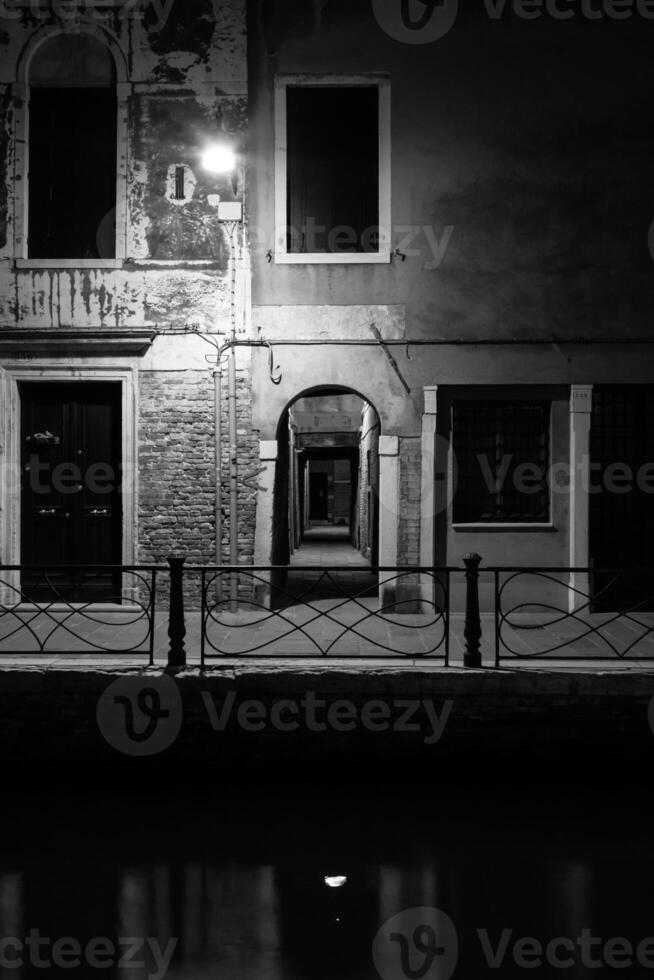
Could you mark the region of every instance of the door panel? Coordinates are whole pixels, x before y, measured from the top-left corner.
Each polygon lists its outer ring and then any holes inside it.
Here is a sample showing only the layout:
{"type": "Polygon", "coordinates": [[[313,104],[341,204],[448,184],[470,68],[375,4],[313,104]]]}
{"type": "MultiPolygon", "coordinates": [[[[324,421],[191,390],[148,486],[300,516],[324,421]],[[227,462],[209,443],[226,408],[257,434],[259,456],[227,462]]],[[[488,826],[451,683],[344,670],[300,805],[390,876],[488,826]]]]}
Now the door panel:
{"type": "MultiPolygon", "coordinates": [[[[22,465],[23,471],[21,537],[21,564],[26,565],[117,565],[122,561],[121,535],[122,513],[120,490],[121,401],[118,383],[71,382],[67,383],[25,383],[20,385],[22,465]]],[[[34,601],[51,601],[58,598],[68,601],[120,601],[120,577],[101,572],[81,576],[69,570],[50,573],[47,584],[39,574],[23,573],[23,591],[34,601]]]]}
{"type": "MultiPolygon", "coordinates": [[[[652,567],[651,544],[654,534],[654,495],[647,488],[644,468],[654,463],[654,390],[653,386],[634,385],[630,386],[601,386],[594,389],[591,434],[591,459],[593,466],[590,501],[590,551],[593,564],[598,568],[648,569],[652,567]],[[610,467],[620,466],[617,481],[612,477],[610,467]]],[[[594,592],[600,594],[595,604],[596,610],[654,609],[654,578],[637,574],[621,576],[612,584],[612,576],[596,574],[594,578],[594,592]]]]}
{"type": "Polygon", "coordinates": [[[310,473],[310,520],[317,521],[327,521],[329,514],[329,481],[328,474],[324,473],[310,473]]]}

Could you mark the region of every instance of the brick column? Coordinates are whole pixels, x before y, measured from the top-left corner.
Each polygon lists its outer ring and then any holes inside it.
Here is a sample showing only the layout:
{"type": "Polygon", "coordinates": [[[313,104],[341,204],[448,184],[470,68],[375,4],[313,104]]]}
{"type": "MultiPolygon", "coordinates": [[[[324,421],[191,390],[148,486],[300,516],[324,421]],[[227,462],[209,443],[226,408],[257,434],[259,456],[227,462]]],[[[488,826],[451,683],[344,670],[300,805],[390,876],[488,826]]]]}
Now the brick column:
{"type": "MultiPolygon", "coordinates": [[[[422,417],[421,444],[421,506],[420,529],[420,565],[426,567],[433,567],[435,558],[435,470],[438,386],[425,386],[423,390],[424,394],[424,411],[422,417]]],[[[434,602],[434,590],[432,577],[424,574],[421,579],[421,597],[424,602],[430,603],[434,602]]]]}
{"type": "MultiPolygon", "coordinates": [[[[398,532],[400,496],[399,436],[381,436],[379,442],[379,566],[396,566],[398,554],[398,532]]],[[[380,594],[383,606],[395,601],[396,584],[394,573],[380,573],[380,594]]]]}
{"type": "MultiPolygon", "coordinates": [[[[569,562],[571,567],[589,567],[589,498],[590,476],[590,435],[592,404],[592,385],[573,385],[571,389],[570,404],[570,501],[569,562]]],[[[586,596],[590,590],[589,576],[584,573],[570,574],[569,609],[570,613],[587,604],[586,596]],[[581,595],[571,591],[578,588],[581,595]]]]}
{"type": "MultiPolygon", "coordinates": [[[[257,493],[256,520],[254,551],[254,566],[270,565],[272,561],[273,547],[274,490],[276,471],[276,461],[278,457],[278,444],[276,440],[259,442],[259,456],[262,470],[257,479],[258,488],[257,493]]],[[[270,591],[263,582],[255,585],[255,596],[259,602],[266,604],[270,591]]],[[[266,579],[265,573],[257,573],[257,578],[266,579]]]]}

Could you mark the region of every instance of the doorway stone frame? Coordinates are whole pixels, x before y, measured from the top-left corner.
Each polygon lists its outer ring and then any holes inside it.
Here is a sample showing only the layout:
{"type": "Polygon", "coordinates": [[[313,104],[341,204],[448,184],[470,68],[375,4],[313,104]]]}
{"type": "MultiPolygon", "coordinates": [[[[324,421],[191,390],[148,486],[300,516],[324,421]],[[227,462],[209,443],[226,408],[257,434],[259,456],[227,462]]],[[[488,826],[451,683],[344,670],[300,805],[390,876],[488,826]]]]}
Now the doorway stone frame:
{"type": "MultiPolygon", "coordinates": [[[[20,487],[20,427],[21,420],[19,383],[85,382],[115,382],[121,384],[122,539],[122,565],[137,565],[138,531],[137,527],[138,475],[138,447],[137,442],[138,366],[128,360],[119,365],[95,361],[92,367],[81,363],[77,364],[71,362],[63,366],[60,360],[41,360],[37,365],[9,360],[2,364],[2,383],[0,387],[0,412],[3,416],[5,437],[0,447],[0,562],[10,565],[20,565],[21,492],[20,487]]],[[[0,588],[0,601],[14,603],[11,599],[12,589],[0,588]]],[[[137,590],[133,588],[123,589],[123,599],[135,598],[137,590]]]]}

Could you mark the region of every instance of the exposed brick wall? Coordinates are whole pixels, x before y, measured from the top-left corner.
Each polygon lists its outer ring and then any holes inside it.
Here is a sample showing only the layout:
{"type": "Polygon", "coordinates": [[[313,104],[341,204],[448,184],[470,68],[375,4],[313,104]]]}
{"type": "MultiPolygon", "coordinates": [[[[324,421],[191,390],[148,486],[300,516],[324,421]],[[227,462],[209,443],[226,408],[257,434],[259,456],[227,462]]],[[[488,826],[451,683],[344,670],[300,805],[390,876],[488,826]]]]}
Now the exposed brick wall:
{"type": "MultiPolygon", "coordinates": [[[[237,419],[237,465],[239,478],[238,495],[238,518],[239,564],[253,564],[257,490],[252,488],[259,482],[256,473],[260,465],[259,450],[259,434],[252,426],[252,399],[249,373],[240,369],[237,373],[236,411],[237,419]],[[245,486],[242,481],[248,474],[252,487],[245,486]]],[[[221,546],[223,563],[230,564],[230,497],[229,421],[228,380],[225,371],[221,386],[221,422],[222,436],[221,469],[221,503],[222,527],[221,546]]]]}
{"type": "MultiPolygon", "coordinates": [[[[140,381],[139,478],[139,563],[163,563],[170,553],[186,556],[188,565],[215,565],[215,477],[214,384],[210,371],[182,371],[178,372],[142,372],[140,381]]],[[[252,429],[251,394],[248,374],[240,371],[237,376],[237,411],[238,471],[240,480],[259,467],[259,433],[252,429]]],[[[228,385],[225,377],[221,389],[221,554],[224,565],[230,562],[228,385]]],[[[254,552],[256,490],[239,483],[238,500],[239,526],[239,563],[252,564],[254,552]]],[[[188,575],[186,585],[186,597],[190,608],[197,608],[199,601],[198,580],[188,575]]],[[[240,593],[244,598],[252,593],[250,580],[240,582],[240,593]]],[[[159,590],[161,605],[165,604],[168,582],[163,579],[159,590]]]]}
{"type": "Polygon", "coordinates": [[[400,509],[398,531],[398,565],[412,565],[419,564],[420,554],[420,501],[421,479],[421,441],[416,438],[400,438],[400,509]]]}
{"type": "MultiPolygon", "coordinates": [[[[186,556],[188,564],[211,564],[215,563],[213,382],[210,373],[201,371],[153,372],[146,371],[140,374],[139,462],[139,563],[162,563],[171,552],[186,556]]],[[[197,582],[188,580],[187,597],[197,606],[197,582]]],[[[167,583],[162,582],[160,592],[162,604],[166,597],[167,583]]]]}

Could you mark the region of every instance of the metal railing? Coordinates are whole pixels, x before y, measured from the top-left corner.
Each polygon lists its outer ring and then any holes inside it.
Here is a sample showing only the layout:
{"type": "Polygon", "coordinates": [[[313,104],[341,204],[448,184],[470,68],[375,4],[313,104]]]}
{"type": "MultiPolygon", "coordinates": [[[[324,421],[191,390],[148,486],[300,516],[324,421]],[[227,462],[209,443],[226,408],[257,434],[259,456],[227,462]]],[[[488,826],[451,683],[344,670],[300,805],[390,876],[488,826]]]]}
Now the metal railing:
{"type": "Polygon", "coordinates": [[[307,658],[385,656],[422,659],[438,659],[448,667],[450,654],[450,570],[421,567],[387,567],[365,568],[346,566],[239,567],[223,566],[201,569],[202,614],[201,629],[201,661],[203,665],[213,658],[261,656],[266,653],[307,658]],[[234,576],[238,581],[238,594],[244,597],[236,605],[231,598],[234,576]]]}
{"type": "Polygon", "coordinates": [[[654,660],[654,569],[621,569],[526,567],[499,567],[485,570],[494,576],[495,644],[495,666],[510,662],[546,660],[551,661],[596,661],[618,659],[654,660]]]}
{"type": "Polygon", "coordinates": [[[167,569],[156,566],[42,565],[38,566],[0,565],[0,653],[27,658],[35,654],[56,656],[92,654],[117,655],[143,655],[153,666],[156,605],[158,575],[167,569]]]}
{"type": "Polygon", "coordinates": [[[175,669],[188,663],[187,631],[193,632],[193,653],[202,667],[228,660],[270,656],[280,659],[374,658],[431,662],[439,666],[490,667],[563,661],[641,660],[654,662],[654,570],[536,567],[481,567],[481,557],[473,554],[464,559],[462,567],[272,566],[185,566],[185,557],[171,556],[166,565],[134,566],[0,566],[0,654],[15,657],[75,655],[143,656],[151,666],[158,660],[175,669]],[[155,626],[161,618],[167,625],[167,639],[155,646],[155,626]],[[188,601],[197,612],[190,616],[185,608],[188,601]],[[159,596],[168,609],[156,610],[159,596]]]}

